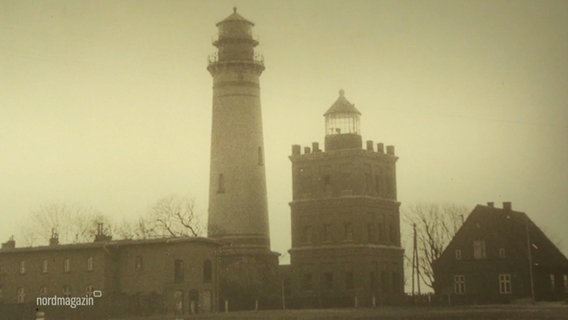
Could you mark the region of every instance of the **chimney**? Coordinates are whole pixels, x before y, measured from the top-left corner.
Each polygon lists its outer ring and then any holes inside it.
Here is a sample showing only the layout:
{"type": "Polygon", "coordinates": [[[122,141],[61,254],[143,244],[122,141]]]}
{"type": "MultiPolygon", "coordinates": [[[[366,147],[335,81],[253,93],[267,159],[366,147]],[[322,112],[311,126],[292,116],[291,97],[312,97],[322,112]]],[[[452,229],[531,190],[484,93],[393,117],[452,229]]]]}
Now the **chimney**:
{"type": "Polygon", "coordinates": [[[306,146],[305,148],[304,146],[304,153],[306,154],[310,154],[311,152],[311,151],[310,147],[306,146]]]}
{"type": "Polygon", "coordinates": [[[494,202],[487,202],[487,206],[493,208],[494,208],[494,202]]]}
{"type": "Polygon", "coordinates": [[[52,231],[51,236],[49,240],[49,246],[55,246],[59,244],[58,233],[56,233],[54,228],[52,228],[52,231]]]}
{"type": "Polygon", "coordinates": [[[395,155],[395,147],[392,145],[390,145],[386,147],[387,153],[387,154],[391,155],[395,155]]]}
{"type": "Polygon", "coordinates": [[[384,153],[384,144],[382,143],[378,143],[377,146],[377,152],[380,153],[384,153]]]}
{"type": "Polygon", "coordinates": [[[503,209],[509,211],[513,210],[512,209],[512,203],[510,202],[503,202],[503,209]]]}
{"type": "Polygon", "coordinates": [[[97,233],[95,236],[95,242],[109,241],[112,240],[112,236],[108,235],[105,235],[104,230],[104,224],[102,223],[98,223],[97,226],[97,233]]]}
{"type": "Polygon", "coordinates": [[[368,140],[367,142],[366,140],[366,147],[367,151],[374,151],[373,146],[373,142],[372,140],[368,140]]]}
{"type": "Polygon", "coordinates": [[[9,240],[7,242],[3,243],[2,244],[1,248],[4,249],[14,249],[15,247],[15,241],[12,235],[9,240]]]}

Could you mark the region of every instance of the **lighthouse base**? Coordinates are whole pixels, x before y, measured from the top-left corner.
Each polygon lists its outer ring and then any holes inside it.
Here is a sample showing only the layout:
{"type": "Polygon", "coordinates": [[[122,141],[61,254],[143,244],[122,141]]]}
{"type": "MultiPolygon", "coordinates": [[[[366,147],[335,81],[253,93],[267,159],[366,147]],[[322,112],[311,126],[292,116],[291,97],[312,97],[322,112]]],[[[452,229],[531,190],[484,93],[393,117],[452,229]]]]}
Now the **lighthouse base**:
{"type": "Polygon", "coordinates": [[[267,309],[273,309],[279,303],[280,283],[278,276],[278,258],[280,254],[263,247],[246,246],[240,247],[223,246],[219,250],[218,259],[219,273],[219,306],[224,306],[229,311],[244,310],[267,309]]]}

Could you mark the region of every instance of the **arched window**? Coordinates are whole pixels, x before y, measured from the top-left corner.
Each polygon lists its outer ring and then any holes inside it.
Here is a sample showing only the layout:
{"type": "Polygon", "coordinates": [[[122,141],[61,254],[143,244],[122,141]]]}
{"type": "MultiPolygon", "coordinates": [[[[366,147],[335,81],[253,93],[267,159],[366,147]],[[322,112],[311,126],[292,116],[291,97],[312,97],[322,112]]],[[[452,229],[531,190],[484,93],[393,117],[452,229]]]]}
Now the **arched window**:
{"type": "Polygon", "coordinates": [[[203,282],[206,283],[210,283],[212,279],[212,265],[210,260],[206,260],[203,264],[203,282]]]}

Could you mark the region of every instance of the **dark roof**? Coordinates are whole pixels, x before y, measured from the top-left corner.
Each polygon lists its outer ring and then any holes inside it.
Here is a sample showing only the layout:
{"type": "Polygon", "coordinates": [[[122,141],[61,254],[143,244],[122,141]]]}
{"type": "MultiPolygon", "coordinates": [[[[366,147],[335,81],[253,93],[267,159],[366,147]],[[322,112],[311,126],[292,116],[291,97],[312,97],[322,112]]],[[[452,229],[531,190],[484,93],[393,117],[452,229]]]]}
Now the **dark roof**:
{"type": "Polygon", "coordinates": [[[335,102],[325,113],[324,116],[327,116],[328,114],[337,113],[355,113],[361,115],[361,113],[355,108],[354,104],[352,104],[345,98],[345,94],[344,90],[340,90],[338,99],[335,102]]]}
{"type": "Polygon", "coordinates": [[[7,253],[15,253],[39,251],[64,250],[91,249],[115,247],[128,246],[159,244],[182,243],[186,242],[203,243],[203,244],[220,246],[221,244],[217,241],[212,239],[200,237],[177,237],[175,238],[165,238],[143,239],[135,240],[129,239],[93,242],[87,243],[61,244],[50,246],[23,247],[11,248],[4,248],[0,250],[0,254],[7,253]]]}
{"type": "Polygon", "coordinates": [[[465,221],[443,253],[441,258],[446,255],[453,256],[453,252],[447,252],[464,239],[463,236],[468,233],[479,233],[483,234],[483,239],[489,237],[495,239],[500,239],[507,242],[515,251],[524,256],[527,255],[528,241],[530,237],[531,251],[532,258],[535,266],[568,266],[568,260],[558,248],[534,222],[523,212],[514,211],[510,209],[498,208],[491,206],[477,205],[465,221]]]}
{"type": "Polygon", "coordinates": [[[233,7],[233,14],[232,14],[226,18],[216,24],[218,26],[223,23],[231,21],[241,21],[249,24],[253,26],[254,26],[254,23],[241,16],[241,15],[237,13],[237,8],[235,7],[233,7]]]}

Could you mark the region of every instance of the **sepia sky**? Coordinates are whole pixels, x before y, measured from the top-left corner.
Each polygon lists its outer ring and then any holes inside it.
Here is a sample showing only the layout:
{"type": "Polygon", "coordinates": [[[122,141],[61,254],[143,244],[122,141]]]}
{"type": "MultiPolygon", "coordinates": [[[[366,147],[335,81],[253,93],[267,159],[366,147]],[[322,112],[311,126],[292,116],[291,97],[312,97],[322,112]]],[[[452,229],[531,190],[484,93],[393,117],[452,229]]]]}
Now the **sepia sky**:
{"type": "Polygon", "coordinates": [[[526,212],[568,254],[568,1],[432,1],[321,1],[232,1],[56,0],[34,1],[0,0],[0,242],[4,242],[26,222],[26,215],[43,204],[54,201],[98,208],[101,213],[120,219],[141,216],[155,200],[173,194],[192,196],[200,213],[207,211],[212,89],[212,79],[206,69],[208,55],[214,53],[215,24],[232,13],[232,7],[256,25],[254,31],[267,68],[260,80],[272,248],[283,253],[290,247],[291,164],[288,158],[292,144],[310,145],[314,141],[324,142],[324,113],[337,98],[339,89],[345,89],[347,98],[362,112],[362,139],[396,145],[398,196],[403,205],[419,202],[457,203],[472,209],[478,203],[511,201],[514,209],[526,212]]]}

